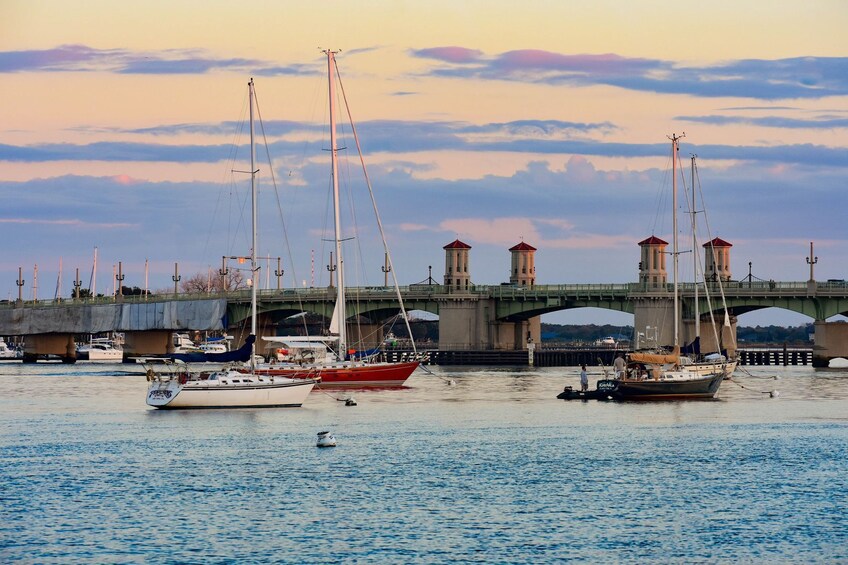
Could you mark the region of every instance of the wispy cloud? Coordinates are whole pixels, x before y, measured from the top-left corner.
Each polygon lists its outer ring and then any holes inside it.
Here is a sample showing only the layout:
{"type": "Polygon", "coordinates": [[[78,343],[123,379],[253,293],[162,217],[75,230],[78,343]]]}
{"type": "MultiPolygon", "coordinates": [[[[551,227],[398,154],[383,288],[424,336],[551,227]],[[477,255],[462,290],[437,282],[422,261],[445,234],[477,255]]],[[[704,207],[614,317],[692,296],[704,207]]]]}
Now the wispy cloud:
{"type": "Polygon", "coordinates": [[[158,75],[181,74],[201,74],[216,70],[228,70],[251,73],[261,76],[294,75],[309,75],[322,73],[320,63],[282,65],[257,59],[217,57],[207,51],[198,49],[181,49],[150,51],[134,51],[126,49],[98,49],[83,45],[64,45],[50,49],[0,52],[0,73],[29,72],[109,72],[121,74],[154,74],[158,75]]]}
{"type": "Polygon", "coordinates": [[[450,63],[467,63],[479,61],[483,56],[483,52],[478,50],[455,46],[449,46],[447,47],[439,47],[414,50],[410,50],[410,54],[415,57],[434,59],[450,63]]]}
{"type": "Polygon", "coordinates": [[[772,116],[760,117],[711,115],[707,116],[679,116],[674,119],[678,120],[716,125],[751,125],[763,127],[790,129],[825,129],[844,128],[848,127],[848,118],[840,118],[829,116],[811,119],[802,119],[772,116]]]}
{"type": "MultiPolygon", "coordinates": [[[[604,123],[593,124],[531,120],[473,125],[461,122],[377,121],[359,123],[360,133],[367,142],[362,146],[366,153],[390,152],[396,155],[436,151],[507,152],[546,155],[573,155],[615,157],[654,157],[667,155],[668,148],[666,143],[627,143],[588,139],[579,134],[593,130],[604,132],[615,128],[614,124],[604,123]]],[[[104,142],[86,144],[57,143],[20,146],[0,143],[0,161],[25,162],[80,161],[210,163],[229,159],[232,154],[232,144],[190,144],[184,145],[118,141],[104,142]]],[[[848,167],[848,148],[808,144],[784,144],[771,146],[693,145],[693,149],[713,159],[730,159],[843,168],[848,167]]],[[[322,141],[318,136],[312,141],[278,139],[269,143],[269,150],[274,156],[301,155],[306,147],[320,150],[322,141]]],[[[223,133],[226,128],[219,124],[188,124],[131,130],[135,133],[171,134],[191,132],[200,133],[223,133]]],[[[317,132],[321,129],[313,124],[280,122],[268,128],[269,135],[282,135],[287,132],[317,132]]],[[[776,128],[780,120],[773,118],[776,128]]],[[[246,151],[246,145],[237,152],[246,151]]]]}
{"type": "Polygon", "coordinates": [[[0,224],[42,225],[82,228],[113,229],[120,229],[136,227],[139,224],[125,223],[112,223],[94,222],[77,219],[52,219],[30,218],[0,218],[0,224]]]}
{"type": "Polygon", "coordinates": [[[429,75],[479,80],[500,80],[584,86],[609,85],[631,90],[705,97],[735,97],[767,100],[801,98],[819,98],[848,94],[848,57],[801,57],[773,60],[747,59],[706,66],[688,66],[674,61],[626,57],[615,54],[565,54],[533,49],[517,50],[491,55],[456,47],[438,47],[410,51],[412,56],[445,63],[430,69],[429,75]]]}

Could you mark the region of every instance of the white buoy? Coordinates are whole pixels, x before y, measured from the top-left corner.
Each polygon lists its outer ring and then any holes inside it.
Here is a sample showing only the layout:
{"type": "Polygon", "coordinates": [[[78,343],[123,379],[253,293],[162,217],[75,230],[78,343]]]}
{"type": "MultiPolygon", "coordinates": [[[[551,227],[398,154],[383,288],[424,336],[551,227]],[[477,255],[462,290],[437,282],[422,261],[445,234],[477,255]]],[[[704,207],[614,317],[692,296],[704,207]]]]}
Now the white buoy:
{"type": "Polygon", "coordinates": [[[325,447],[336,447],[336,439],[330,431],[322,431],[317,434],[318,438],[316,446],[320,448],[325,447]]]}

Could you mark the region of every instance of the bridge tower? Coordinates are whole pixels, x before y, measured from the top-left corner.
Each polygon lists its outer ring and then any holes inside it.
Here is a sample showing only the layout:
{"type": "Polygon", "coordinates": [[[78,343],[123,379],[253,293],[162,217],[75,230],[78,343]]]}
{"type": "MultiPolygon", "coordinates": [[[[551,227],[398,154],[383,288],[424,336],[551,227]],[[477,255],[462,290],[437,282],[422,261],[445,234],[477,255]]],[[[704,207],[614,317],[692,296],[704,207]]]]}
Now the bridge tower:
{"type": "Polygon", "coordinates": [[[510,283],[517,286],[532,288],[535,284],[535,261],[534,256],[536,249],[523,241],[509,249],[511,256],[510,283]]]}
{"type": "Polygon", "coordinates": [[[732,276],[730,268],[730,249],[733,245],[717,237],[703,245],[705,252],[704,274],[707,281],[720,281],[725,282],[730,281],[732,276]]]}
{"type": "Polygon", "coordinates": [[[665,250],[669,243],[655,236],[652,236],[638,243],[641,248],[641,258],[639,266],[639,281],[645,289],[652,288],[664,288],[667,283],[666,258],[667,254],[665,250]]]}
{"type": "Polygon", "coordinates": [[[444,280],[444,286],[449,290],[468,291],[470,286],[469,257],[469,253],[471,246],[457,239],[442,248],[446,251],[446,258],[444,280]]]}

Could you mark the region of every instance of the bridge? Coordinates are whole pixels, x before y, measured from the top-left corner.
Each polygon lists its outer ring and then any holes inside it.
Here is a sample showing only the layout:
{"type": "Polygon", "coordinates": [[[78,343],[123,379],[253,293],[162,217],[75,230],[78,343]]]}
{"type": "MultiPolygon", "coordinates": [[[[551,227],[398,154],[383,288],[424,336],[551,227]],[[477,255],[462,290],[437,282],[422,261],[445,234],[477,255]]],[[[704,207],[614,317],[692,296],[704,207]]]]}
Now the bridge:
{"type": "MultiPolygon", "coordinates": [[[[526,348],[530,340],[540,342],[540,315],[558,311],[590,307],[633,313],[637,337],[663,344],[671,343],[674,323],[672,311],[672,285],[641,282],[621,284],[505,285],[470,285],[462,288],[438,284],[414,284],[399,289],[407,310],[420,310],[439,316],[440,343],[472,349],[517,350],[526,348]]],[[[74,359],[74,335],[114,331],[126,333],[126,354],[138,355],[168,353],[172,332],[194,330],[225,330],[238,327],[249,317],[250,291],[240,291],[215,294],[174,294],[31,302],[17,301],[0,305],[0,336],[24,336],[29,356],[51,353],[69,361],[74,359]]],[[[694,284],[680,284],[681,315],[678,321],[683,342],[693,339],[696,314],[700,321],[704,348],[735,343],[735,319],[743,313],[773,307],[801,313],[815,320],[816,336],[813,365],[826,365],[829,359],[848,355],[848,324],[826,322],[835,315],[848,315],[848,284],[844,281],[815,282],[727,281],[707,283],[708,299],[701,284],[696,305],[694,284]],[[731,325],[725,328],[723,302],[727,304],[731,325]]],[[[337,291],[333,287],[259,291],[258,308],[263,331],[275,336],[276,324],[293,315],[308,312],[327,317],[331,316],[337,291]]],[[[374,344],[383,341],[382,324],[399,313],[399,303],[393,287],[356,287],[348,289],[350,330],[374,344]]]]}

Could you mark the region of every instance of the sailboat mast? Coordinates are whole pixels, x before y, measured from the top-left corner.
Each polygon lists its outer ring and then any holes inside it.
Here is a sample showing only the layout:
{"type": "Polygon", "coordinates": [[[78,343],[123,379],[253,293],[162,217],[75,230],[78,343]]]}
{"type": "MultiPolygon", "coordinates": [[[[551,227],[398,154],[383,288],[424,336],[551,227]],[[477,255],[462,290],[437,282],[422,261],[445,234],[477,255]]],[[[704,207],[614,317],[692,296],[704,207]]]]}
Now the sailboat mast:
{"type": "Polygon", "coordinates": [[[91,296],[92,298],[96,297],[96,287],[97,265],[97,253],[98,249],[95,245],[94,254],[90,286],[91,296]]]}
{"type": "Polygon", "coordinates": [[[673,346],[679,346],[679,314],[678,277],[679,257],[678,234],[677,209],[677,162],[679,147],[679,137],[674,134],[671,135],[672,144],[672,190],[673,212],[672,216],[673,220],[673,285],[674,295],[673,299],[674,309],[674,337],[673,346]]]}
{"type": "Polygon", "coordinates": [[[696,214],[695,165],[696,157],[693,153],[691,157],[691,172],[692,194],[692,206],[691,215],[692,219],[691,223],[692,237],[693,268],[694,294],[695,334],[696,340],[700,335],[700,322],[699,299],[698,255],[696,229],[697,225],[696,214]]]}
{"type": "MultiPolygon", "coordinates": [[[[257,209],[256,172],[255,163],[255,139],[254,116],[254,100],[255,96],[253,79],[251,78],[249,82],[250,139],[250,163],[251,185],[252,227],[251,259],[251,334],[256,336],[257,328],[257,297],[256,264],[257,234],[257,221],[256,223],[257,209]]],[[[251,350],[250,366],[254,367],[254,358],[256,343],[254,340],[251,350]]]]}
{"type": "Polygon", "coordinates": [[[339,347],[339,357],[343,360],[347,350],[346,329],[346,304],[344,276],[344,262],[341,242],[340,199],[339,192],[336,132],[335,82],[333,70],[335,66],[334,51],[329,49],[325,51],[328,61],[329,105],[330,133],[330,145],[332,174],[334,218],[335,248],[337,260],[336,277],[337,299],[334,314],[338,325],[339,347]]]}

